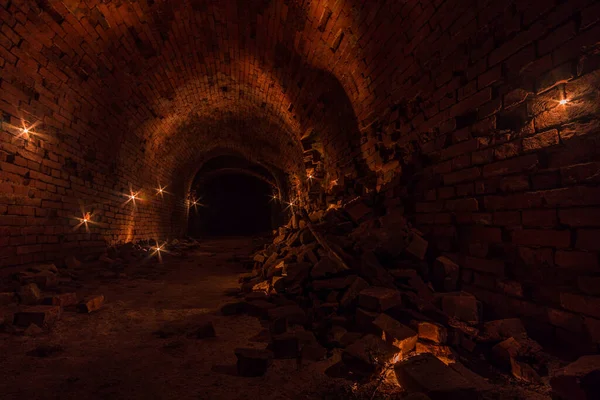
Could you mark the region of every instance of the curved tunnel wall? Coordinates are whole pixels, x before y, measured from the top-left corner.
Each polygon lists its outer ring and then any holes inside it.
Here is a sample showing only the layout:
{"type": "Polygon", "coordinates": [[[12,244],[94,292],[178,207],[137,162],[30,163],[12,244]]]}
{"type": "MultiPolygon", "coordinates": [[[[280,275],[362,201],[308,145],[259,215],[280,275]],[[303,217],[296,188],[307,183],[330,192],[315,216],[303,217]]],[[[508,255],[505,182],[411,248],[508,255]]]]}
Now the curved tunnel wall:
{"type": "Polygon", "coordinates": [[[414,223],[432,238],[432,243],[462,264],[464,284],[500,314],[516,313],[540,322],[539,329],[553,329],[571,340],[585,334],[600,342],[600,299],[588,283],[598,279],[598,174],[599,10],[594,1],[478,1],[474,0],[370,1],[267,1],[208,2],[203,0],[107,2],[0,0],[0,48],[2,129],[0,135],[0,264],[5,266],[53,258],[72,249],[100,247],[107,242],[182,235],[187,215],[185,195],[203,154],[223,147],[283,170],[294,184],[305,176],[301,139],[309,130],[316,133],[325,153],[326,179],[358,179],[385,194],[391,205],[400,200],[414,223]],[[82,208],[94,211],[90,234],[75,227],[82,208]],[[130,187],[143,194],[134,215],[125,195],[130,187]],[[154,191],[159,183],[172,193],[159,201],[154,191]],[[22,123],[37,124],[30,135],[22,135],[22,123]]]}

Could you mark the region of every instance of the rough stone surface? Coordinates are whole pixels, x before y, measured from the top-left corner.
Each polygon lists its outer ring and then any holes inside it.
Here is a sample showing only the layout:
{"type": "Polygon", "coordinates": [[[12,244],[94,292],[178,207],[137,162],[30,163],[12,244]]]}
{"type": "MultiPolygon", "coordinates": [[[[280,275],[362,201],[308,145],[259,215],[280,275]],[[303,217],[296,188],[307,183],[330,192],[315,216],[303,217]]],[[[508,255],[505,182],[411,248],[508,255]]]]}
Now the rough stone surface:
{"type": "Polygon", "coordinates": [[[370,287],[362,290],[359,294],[358,302],[359,306],[372,311],[382,312],[392,307],[400,305],[402,301],[400,292],[396,290],[390,289],[383,287],[370,287]]]}
{"type": "Polygon", "coordinates": [[[378,337],[374,335],[368,335],[356,341],[345,349],[342,355],[342,359],[350,368],[362,373],[372,373],[384,367],[385,363],[395,360],[399,355],[401,350],[378,337]]]}
{"type": "Polygon", "coordinates": [[[517,318],[509,318],[511,319],[506,319],[490,321],[483,323],[482,336],[486,339],[494,341],[498,341],[510,338],[522,339],[527,337],[527,332],[521,320],[517,318]]]}
{"type": "Polygon", "coordinates": [[[30,283],[23,286],[21,286],[18,292],[18,295],[21,303],[29,305],[38,304],[41,300],[42,294],[38,287],[35,283],[30,283]]]}
{"type": "Polygon", "coordinates": [[[14,292],[1,292],[0,295],[0,306],[8,305],[17,302],[17,297],[14,292]]]}
{"type": "Polygon", "coordinates": [[[589,356],[584,356],[572,363],[557,371],[550,381],[552,387],[553,393],[557,398],[567,400],[588,400],[600,398],[600,355],[591,355],[589,356]]]}
{"type": "Polygon", "coordinates": [[[340,300],[340,305],[343,307],[348,307],[355,302],[359,295],[362,290],[367,288],[369,285],[365,280],[357,276],[354,280],[346,290],[344,294],[340,300]]]}
{"type": "Polygon", "coordinates": [[[418,336],[416,332],[393,318],[385,314],[380,314],[372,323],[380,329],[382,330],[382,339],[401,350],[401,357],[404,356],[415,348],[417,342],[418,336]]]}
{"type": "Polygon", "coordinates": [[[432,269],[432,282],[434,286],[440,290],[450,292],[456,290],[459,277],[459,266],[447,257],[441,256],[435,260],[432,269]]]}
{"type": "Polygon", "coordinates": [[[425,321],[421,321],[417,323],[418,338],[421,340],[425,340],[433,342],[433,343],[442,344],[446,342],[448,335],[447,329],[442,325],[435,323],[425,321]]]}
{"type": "Polygon", "coordinates": [[[472,384],[433,355],[428,353],[416,356],[400,362],[394,367],[398,383],[407,390],[423,392],[433,400],[440,399],[477,399],[477,394],[472,384]]]}
{"type": "Polygon", "coordinates": [[[81,300],[77,307],[78,312],[83,313],[91,313],[99,310],[103,305],[105,300],[103,295],[91,295],[81,300]]]}
{"type": "Polygon", "coordinates": [[[31,306],[22,309],[14,315],[14,324],[17,326],[27,327],[31,324],[35,324],[39,327],[50,327],[62,316],[62,311],[61,307],[55,306],[31,306]]]}
{"type": "Polygon", "coordinates": [[[468,293],[460,292],[455,292],[441,295],[441,310],[450,316],[466,322],[477,324],[480,320],[481,310],[481,303],[476,298],[476,297],[468,293]]]}
{"type": "Polygon", "coordinates": [[[77,299],[77,294],[72,292],[73,293],[65,293],[53,295],[54,296],[44,298],[43,303],[45,305],[52,305],[64,307],[76,305],[78,300],[77,299]]]}

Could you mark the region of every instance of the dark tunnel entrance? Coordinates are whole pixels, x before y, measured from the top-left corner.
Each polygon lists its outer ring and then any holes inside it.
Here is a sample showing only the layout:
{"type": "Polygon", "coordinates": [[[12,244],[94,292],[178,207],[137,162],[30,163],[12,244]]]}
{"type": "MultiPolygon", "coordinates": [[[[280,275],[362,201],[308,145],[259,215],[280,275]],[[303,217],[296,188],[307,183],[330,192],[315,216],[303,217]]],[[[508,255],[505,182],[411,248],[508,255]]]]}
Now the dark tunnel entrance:
{"type": "Polygon", "coordinates": [[[222,175],[216,175],[202,183],[202,187],[197,187],[198,205],[191,205],[188,230],[190,236],[194,237],[217,236],[247,236],[267,233],[273,228],[273,221],[274,205],[271,199],[273,192],[272,186],[260,179],[253,176],[239,173],[233,173],[222,175]]]}

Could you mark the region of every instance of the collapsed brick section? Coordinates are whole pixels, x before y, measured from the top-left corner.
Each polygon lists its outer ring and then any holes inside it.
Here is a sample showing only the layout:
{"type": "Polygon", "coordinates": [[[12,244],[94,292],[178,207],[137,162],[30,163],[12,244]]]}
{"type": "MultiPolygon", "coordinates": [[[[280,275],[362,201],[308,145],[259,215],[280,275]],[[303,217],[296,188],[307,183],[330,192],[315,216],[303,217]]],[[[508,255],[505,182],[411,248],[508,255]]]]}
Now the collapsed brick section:
{"type": "Polygon", "coordinates": [[[415,2],[221,2],[185,1],[42,2],[0,0],[0,109],[2,113],[0,145],[0,266],[52,259],[71,249],[101,247],[107,242],[182,235],[186,217],[185,193],[201,161],[223,148],[287,172],[292,184],[305,180],[306,171],[314,171],[328,191],[346,187],[378,189],[390,204],[403,204],[406,214],[446,257],[461,266],[461,283],[499,314],[516,314],[538,322],[538,329],[578,342],[583,337],[600,342],[599,292],[592,283],[598,279],[599,190],[598,116],[600,9],[594,2],[436,0],[415,2]],[[82,214],[81,206],[94,214],[90,234],[74,228],[82,214]],[[125,203],[130,186],[147,197],[134,209],[125,203]],[[167,185],[172,195],[159,200],[154,191],[158,184],[167,185]],[[37,124],[31,133],[23,136],[22,125],[37,124]]]}

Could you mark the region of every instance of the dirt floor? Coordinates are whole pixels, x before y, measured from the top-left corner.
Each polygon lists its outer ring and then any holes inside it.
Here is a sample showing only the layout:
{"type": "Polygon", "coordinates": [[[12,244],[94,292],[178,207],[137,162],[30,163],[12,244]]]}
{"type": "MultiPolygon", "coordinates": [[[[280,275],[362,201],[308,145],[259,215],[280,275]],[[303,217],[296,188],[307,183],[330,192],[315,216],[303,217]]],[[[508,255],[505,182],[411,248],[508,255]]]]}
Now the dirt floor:
{"type": "Polygon", "coordinates": [[[34,337],[0,334],[0,398],[7,399],[263,399],[319,398],[317,393],[332,385],[332,380],[322,373],[331,361],[319,362],[323,366],[298,368],[296,360],[276,360],[265,376],[260,378],[245,378],[234,376],[236,358],[232,349],[239,347],[263,347],[267,344],[250,340],[263,329],[256,318],[245,316],[223,317],[218,312],[220,306],[233,300],[226,290],[239,287],[237,274],[246,272],[234,256],[247,256],[253,249],[251,239],[231,239],[207,242],[185,259],[165,258],[165,263],[140,266],[126,271],[127,277],[115,279],[83,278],[83,286],[77,290],[79,295],[102,293],[106,298],[105,307],[89,316],[66,311],[51,332],[34,337]],[[179,325],[191,325],[204,318],[212,320],[218,337],[211,339],[190,339],[179,325]]]}
{"type": "MultiPolygon", "coordinates": [[[[227,317],[219,315],[219,307],[232,300],[232,289],[238,288],[238,274],[246,272],[235,256],[246,257],[253,251],[252,239],[208,240],[185,258],[166,258],[163,264],[150,263],[126,268],[126,275],[118,278],[98,276],[97,272],[80,273],[78,295],[104,293],[107,302],[100,311],[88,315],[65,311],[62,318],[50,332],[31,337],[17,334],[0,334],[0,398],[5,399],[257,399],[312,399],[363,398],[352,393],[352,382],[330,378],[324,374],[325,369],[335,363],[339,358],[299,365],[296,360],[276,360],[263,378],[245,378],[236,376],[234,348],[239,347],[265,348],[266,343],[256,336],[264,329],[256,318],[244,315],[227,317]],[[203,319],[213,320],[217,338],[197,339],[186,334],[203,319]]],[[[518,393],[511,398],[521,398],[518,393]]],[[[389,393],[382,398],[391,398],[389,393]]]]}

